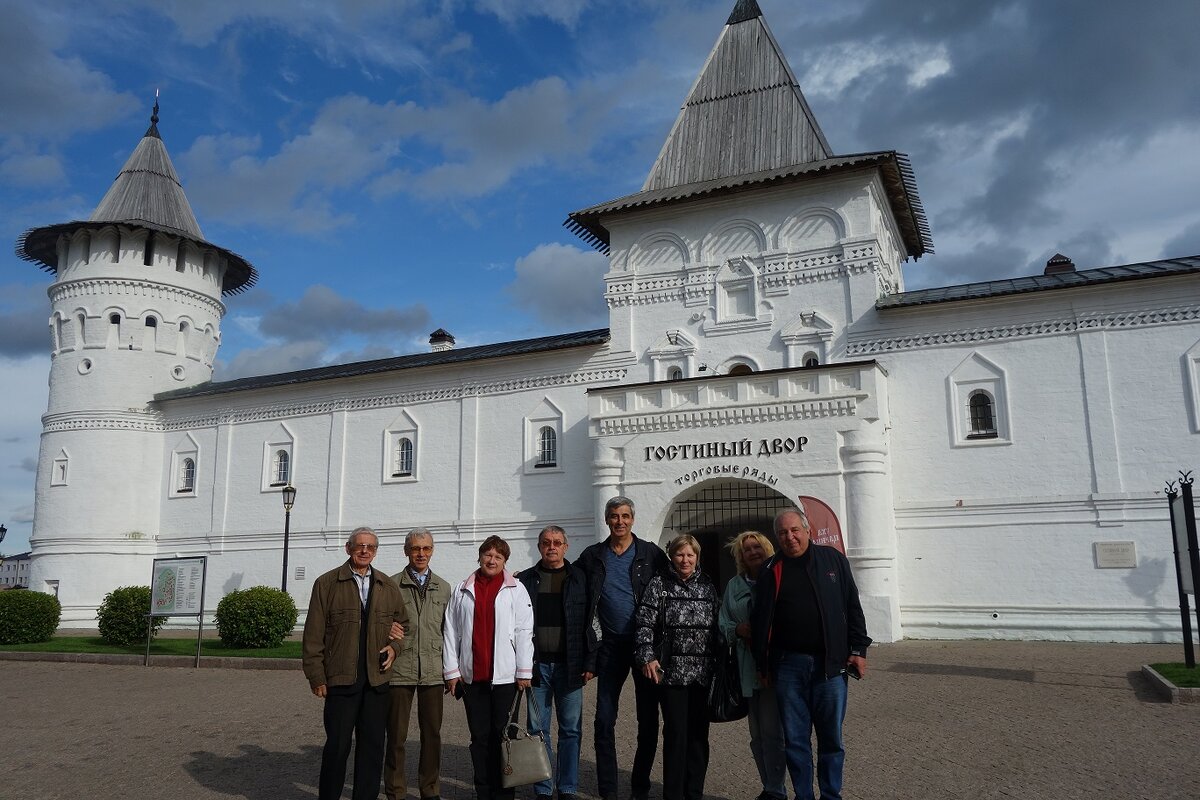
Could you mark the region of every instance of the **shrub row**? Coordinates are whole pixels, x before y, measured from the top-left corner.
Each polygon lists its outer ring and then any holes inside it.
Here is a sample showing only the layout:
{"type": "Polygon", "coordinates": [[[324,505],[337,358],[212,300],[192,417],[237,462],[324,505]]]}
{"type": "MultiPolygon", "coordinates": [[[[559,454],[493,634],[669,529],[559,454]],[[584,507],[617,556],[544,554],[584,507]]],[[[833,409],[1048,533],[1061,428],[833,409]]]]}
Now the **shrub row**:
{"type": "Polygon", "coordinates": [[[13,589],[0,592],[0,644],[22,644],[48,641],[57,628],[61,617],[61,606],[56,596],[26,589],[13,589]]]}

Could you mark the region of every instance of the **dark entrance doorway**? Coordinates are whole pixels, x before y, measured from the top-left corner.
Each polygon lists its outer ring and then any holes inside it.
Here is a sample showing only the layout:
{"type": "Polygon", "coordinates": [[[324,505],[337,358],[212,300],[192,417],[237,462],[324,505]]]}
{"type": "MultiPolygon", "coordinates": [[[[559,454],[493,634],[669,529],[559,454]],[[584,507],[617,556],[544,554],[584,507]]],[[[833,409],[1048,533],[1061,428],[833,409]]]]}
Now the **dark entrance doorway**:
{"type": "Polygon", "coordinates": [[[773,521],[776,514],[797,503],[763,484],[739,480],[721,480],[702,484],[676,500],[663,528],[664,545],[676,536],[685,533],[695,536],[701,545],[700,567],[716,583],[719,590],[723,591],[725,584],[736,575],[736,565],[726,545],[737,534],[747,530],[754,530],[764,534],[774,543],[773,521]]]}

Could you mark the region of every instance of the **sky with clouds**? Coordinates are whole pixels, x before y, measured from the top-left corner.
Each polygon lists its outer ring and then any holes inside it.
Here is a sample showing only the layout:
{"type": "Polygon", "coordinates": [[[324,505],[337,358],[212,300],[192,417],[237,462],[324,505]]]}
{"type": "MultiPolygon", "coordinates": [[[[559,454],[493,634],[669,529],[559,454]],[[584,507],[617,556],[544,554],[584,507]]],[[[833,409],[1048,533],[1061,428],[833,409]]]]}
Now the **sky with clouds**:
{"type": "MultiPolygon", "coordinates": [[[[207,238],[247,257],[261,273],[258,288],[229,299],[217,379],[425,350],[429,331],[446,327],[462,346],[604,326],[603,259],[560,227],[568,212],[638,190],[735,0],[335,0],[283,3],[272,0],[0,0],[0,235],[11,244],[28,227],[88,217],[144,131],[156,89],[162,90],[160,130],[207,238]]],[[[908,289],[1038,273],[1048,256],[1061,250],[1083,268],[1200,253],[1200,76],[1193,64],[1200,5],[1194,1],[1040,0],[758,0],[836,154],[891,149],[910,154],[938,253],[905,266],[908,289]]],[[[10,254],[0,256],[0,375],[6,400],[0,420],[0,520],[11,529],[0,553],[26,550],[48,363],[48,275],[10,254]]]]}

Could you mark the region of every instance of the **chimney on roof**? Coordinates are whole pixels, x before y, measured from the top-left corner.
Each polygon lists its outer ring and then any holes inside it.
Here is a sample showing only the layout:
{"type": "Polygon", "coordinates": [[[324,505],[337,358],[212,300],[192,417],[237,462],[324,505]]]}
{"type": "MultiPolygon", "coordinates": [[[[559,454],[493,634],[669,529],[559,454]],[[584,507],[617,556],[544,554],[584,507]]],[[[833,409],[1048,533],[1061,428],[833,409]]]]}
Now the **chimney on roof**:
{"type": "Polygon", "coordinates": [[[450,350],[454,348],[456,342],[455,337],[444,329],[439,328],[430,335],[429,339],[430,347],[432,352],[441,352],[450,350]]]}
{"type": "Polygon", "coordinates": [[[1068,257],[1060,253],[1057,253],[1047,261],[1044,271],[1044,275],[1048,276],[1076,272],[1076,267],[1072,260],[1068,257]]]}

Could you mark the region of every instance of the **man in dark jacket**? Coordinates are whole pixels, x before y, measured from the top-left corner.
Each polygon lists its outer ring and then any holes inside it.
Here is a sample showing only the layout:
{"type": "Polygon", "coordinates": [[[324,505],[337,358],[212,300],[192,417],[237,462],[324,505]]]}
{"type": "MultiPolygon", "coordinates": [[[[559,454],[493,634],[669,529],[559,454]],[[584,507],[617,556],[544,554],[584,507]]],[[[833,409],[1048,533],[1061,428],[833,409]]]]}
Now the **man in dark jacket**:
{"type": "Polygon", "coordinates": [[[534,613],[534,662],[529,717],[532,729],[542,735],[551,763],[555,763],[550,732],[550,708],[557,707],[558,731],[558,756],[554,779],[534,784],[537,800],[551,800],[556,784],[560,800],[574,800],[578,789],[578,771],[582,725],[583,685],[594,676],[598,631],[593,622],[585,574],[564,558],[568,548],[566,532],[560,526],[548,525],[538,536],[539,563],[517,575],[529,593],[534,613]]]}
{"type": "Polygon", "coordinates": [[[327,739],[323,750],[319,783],[319,800],[335,800],[342,796],[347,761],[353,740],[355,756],[353,800],[375,800],[378,796],[384,757],[385,735],[389,703],[389,674],[400,644],[391,630],[393,623],[408,624],[408,615],[398,586],[388,575],[370,566],[378,550],[378,537],[369,527],[355,528],[344,547],[349,558],[342,566],[321,576],[314,582],[303,634],[302,665],[313,694],[325,700],[324,723],[327,739]]]}
{"type": "Polygon", "coordinates": [[[848,674],[861,678],[867,673],[866,650],[870,644],[862,608],[847,558],[834,548],[811,543],[808,519],[799,508],[783,511],[775,519],[775,533],[781,551],[761,568],[755,591],[755,600],[751,623],[754,653],[760,677],[775,686],[785,737],[787,762],[797,800],[813,800],[811,735],[815,728],[818,748],[817,775],[821,800],[840,800],[844,759],[842,728],[846,705],[848,674]]]}
{"type": "Polygon", "coordinates": [[[606,540],[586,547],[576,564],[587,574],[591,606],[597,616],[602,638],[596,661],[597,693],[594,733],[598,789],[602,800],[617,800],[617,764],[615,744],[615,728],[621,691],[627,676],[633,675],[638,728],[636,749],[631,774],[632,800],[645,800],[650,790],[650,773],[656,754],[659,735],[659,715],[655,683],[644,676],[634,660],[634,615],[637,604],[651,578],[667,571],[669,563],[664,550],[633,535],[634,503],[626,497],[613,497],[605,505],[605,522],[611,533],[606,540]]]}

